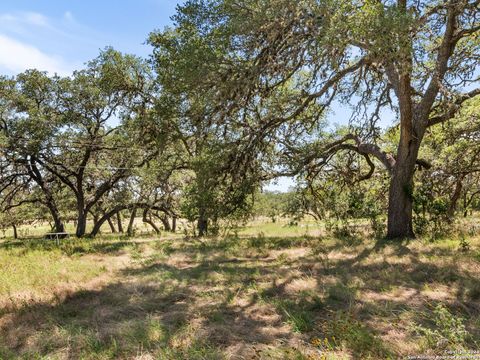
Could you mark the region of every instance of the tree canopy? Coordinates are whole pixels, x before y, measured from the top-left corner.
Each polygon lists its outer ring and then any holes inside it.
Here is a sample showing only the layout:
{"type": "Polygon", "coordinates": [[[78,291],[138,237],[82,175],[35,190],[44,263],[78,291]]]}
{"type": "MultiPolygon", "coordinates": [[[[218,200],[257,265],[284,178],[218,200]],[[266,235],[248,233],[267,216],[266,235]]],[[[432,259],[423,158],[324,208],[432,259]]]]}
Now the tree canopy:
{"type": "Polygon", "coordinates": [[[459,205],[467,211],[478,198],[478,137],[480,25],[479,1],[471,0],[394,1],[270,0],[190,0],[177,8],[172,27],[150,33],[148,40],[154,51],[148,60],[106,48],[100,55],[70,76],[63,77],[30,70],[12,78],[1,77],[0,121],[0,201],[6,215],[37,204],[49,213],[55,231],[63,233],[65,221],[75,220],[77,237],[86,235],[88,218],[94,221],[92,236],[106,221],[114,231],[113,217],[117,217],[119,229],[123,227],[120,219],[129,212],[131,226],[139,209],[145,222],[159,233],[158,220],[165,229],[171,229],[176,218],[196,223],[195,235],[213,234],[225,219],[241,220],[257,211],[258,193],[266,182],[284,175],[297,178],[296,194],[285,200],[288,207],[273,212],[308,214],[320,219],[331,217],[387,217],[387,238],[414,237],[415,219],[440,201],[444,201],[445,215],[451,222],[459,205]],[[342,107],[347,118],[335,118],[335,110],[342,107]],[[343,125],[333,128],[329,122],[331,118],[343,125]]]}

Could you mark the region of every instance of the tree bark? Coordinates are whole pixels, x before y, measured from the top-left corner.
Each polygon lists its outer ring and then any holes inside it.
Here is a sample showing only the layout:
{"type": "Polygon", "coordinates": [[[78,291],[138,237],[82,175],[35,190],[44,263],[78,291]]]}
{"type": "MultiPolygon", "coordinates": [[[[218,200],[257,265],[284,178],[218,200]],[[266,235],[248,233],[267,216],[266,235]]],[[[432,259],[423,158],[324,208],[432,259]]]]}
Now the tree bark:
{"type": "Polygon", "coordinates": [[[65,232],[65,227],[60,212],[57,207],[55,201],[51,195],[49,191],[44,191],[44,192],[46,196],[46,205],[52,217],[54,222],[53,227],[54,231],[58,233],[65,232]]]}
{"type": "Polygon", "coordinates": [[[108,217],[107,221],[109,225],[112,235],[113,234],[117,232],[115,227],[112,221],[111,217],[108,217]]]}
{"type": "Polygon", "coordinates": [[[173,215],[172,222],[171,231],[174,232],[176,231],[176,224],[177,218],[174,216],[173,215]]]}
{"type": "Polygon", "coordinates": [[[64,224],[59,210],[53,195],[49,188],[40,171],[37,166],[36,157],[32,156],[28,162],[28,172],[31,178],[39,185],[43,192],[45,196],[45,203],[50,212],[52,217],[54,221],[54,232],[65,232],[64,224]]]}
{"type": "Polygon", "coordinates": [[[197,226],[198,234],[199,237],[202,237],[208,234],[208,219],[202,214],[201,214],[197,222],[197,226]]]}
{"type": "Polygon", "coordinates": [[[419,119],[414,119],[410,94],[409,82],[408,78],[401,93],[406,97],[400,102],[404,104],[400,111],[401,115],[401,126],[400,138],[395,165],[392,170],[389,191],[388,215],[387,228],[387,239],[393,239],[414,238],[415,236],[413,229],[413,192],[414,184],[413,180],[420,144],[422,140],[425,128],[414,127],[414,124],[420,124],[419,119]]]}
{"type": "Polygon", "coordinates": [[[78,209],[77,222],[76,233],[76,237],[80,238],[84,236],[86,232],[87,215],[83,209],[83,207],[78,209]]]}
{"type": "Polygon", "coordinates": [[[18,236],[17,227],[14,223],[12,226],[13,230],[13,233],[14,239],[18,239],[18,236]]]}
{"type": "Polygon", "coordinates": [[[136,215],[137,208],[133,208],[131,212],[131,213],[128,226],[127,229],[127,234],[128,236],[132,236],[133,234],[133,230],[134,222],[136,215]]]}
{"type": "Polygon", "coordinates": [[[58,214],[51,211],[52,216],[54,220],[54,226],[55,232],[56,232],[60,233],[65,232],[65,227],[62,218],[61,219],[59,212],[58,214]]]}
{"type": "Polygon", "coordinates": [[[120,210],[116,215],[117,219],[118,230],[120,233],[124,233],[124,231],[122,223],[122,218],[120,210]]]}
{"type": "Polygon", "coordinates": [[[61,216],[59,211],[55,204],[48,201],[48,198],[46,204],[49,210],[54,222],[53,225],[53,231],[59,233],[65,232],[65,227],[61,216]]]}
{"type": "Polygon", "coordinates": [[[152,220],[148,217],[148,213],[149,209],[147,207],[143,212],[143,219],[142,217],[143,222],[149,224],[154,230],[156,234],[160,234],[160,230],[152,220]]]}
{"type": "MultiPolygon", "coordinates": [[[[94,226],[90,234],[91,237],[95,237],[99,232],[101,227],[105,222],[106,221],[113,224],[111,220],[112,217],[120,211],[125,209],[127,207],[125,206],[118,206],[107,212],[105,212],[103,216],[95,222],[94,226]]],[[[115,229],[114,226],[113,229],[115,229]]]]}
{"type": "Polygon", "coordinates": [[[449,221],[452,222],[454,218],[457,206],[458,201],[460,198],[462,193],[463,187],[463,182],[464,176],[462,175],[457,178],[454,191],[450,200],[449,207],[447,211],[447,216],[449,221]]]}
{"type": "Polygon", "coordinates": [[[413,198],[412,194],[413,190],[413,173],[407,165],[396,168],[395,170],[390,183],[389,194],[388,215],[387,238],[391,239],[402,238],[414,238],[412,213],[413,205],[413,198]]]}
{"type": "Polygon", "coordinates": [[[159,216],[159,218],[163,225],[165,231],[171,231],[171,228],[168,217],[165,215],[163,216],[159,216]]]}

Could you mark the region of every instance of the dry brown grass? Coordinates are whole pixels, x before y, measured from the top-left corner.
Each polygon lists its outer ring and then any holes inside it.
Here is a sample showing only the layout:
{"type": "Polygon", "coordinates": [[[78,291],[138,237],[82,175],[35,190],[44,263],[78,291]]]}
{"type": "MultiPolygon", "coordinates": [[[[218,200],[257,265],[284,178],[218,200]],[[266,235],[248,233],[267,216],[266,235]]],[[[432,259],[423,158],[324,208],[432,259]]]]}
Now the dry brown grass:
{"type": "Polygon", "coordinates": [[[29,358],[42,357],[64,359],[83,358],[108,359],[251,359],[394,358],[411,354],[435,354],[448,348],[475,349],[480,333],[480,279],[480,238],[470,238],[470,252],[460,252],[457,239],[429,243],[419,240],[410,243],[381,245],[365,238],[357,245],[346,246],[341,239],[321,238],[300,236],[272,237],[260,235],[256,237],[186,240],[178,237],[170,240],[141,239],[123,247],[111,246],[110,252],[94,251],[61,255],[100,264],[104,271],[96,277],[77,283],[51,282],[49,290],[52,297],[31,297],[32,301],[15,308],[4,308],[0,320],[0,358],[29,358]],[[433,322],[435,307],[440,304],[455,318],[462,317],[469,336],[433,347],[416,327],[435,330],[443,334],[456,329],[441,329],[433,322]]]}

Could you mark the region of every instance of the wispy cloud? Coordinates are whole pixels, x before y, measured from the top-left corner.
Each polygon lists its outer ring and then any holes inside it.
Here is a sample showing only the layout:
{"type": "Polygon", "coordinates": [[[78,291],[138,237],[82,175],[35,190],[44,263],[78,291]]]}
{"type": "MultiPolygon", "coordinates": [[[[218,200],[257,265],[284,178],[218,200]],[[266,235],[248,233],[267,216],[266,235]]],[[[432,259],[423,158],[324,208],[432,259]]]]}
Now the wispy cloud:
{"type": "Polygon", "coordinates": [[[22,26],[31,26],[48,28],[52,28],[49,19],[44,15],[40,13],[34,12],[20,12],[16,13],[8,13],[0,14],[0,20],[3,24],[3,26],[14,27],[18,28],[22,26]]]}
{"type": "Polygon", "coordinates": [[[48,27],[50,26],[48,18],[42,14],[33,12],[26,12],[28,13],[24,13],[24,18],[26,22],[31,24],[34,25],[48,27]]]}
{"type": "Polygon", "coordinates": [[[70,22],[75,22],[74,16],[73,15],[70,11],[66,11],[63,16],[65,21],[70,22]]]}
{"type": "Polygon", "coordinates": [[[4,68],[12,73],[17,73],[25,70],[34,68],[43,71],[47,71],[52,74],[56,73],[60,75],[68,75],[72,71],[61,57],[47,54],[35,47],[5,35],[0,35],[0,68],[4,68]]]}
{"type": "Polygon", "coordinates": [[[18,12],[0,13],[0,73],[15,74],[30,68],[34,68],[51,73],[57,73],[61,75],[68,75],[75,69],[81,68],[83,63],[97,55],[99,49],[108,44],[103,35],[96,32],[78,21],[70,11],[66,11],[59,17],[48,17],[43,14],[35,12],[18,12]]]}

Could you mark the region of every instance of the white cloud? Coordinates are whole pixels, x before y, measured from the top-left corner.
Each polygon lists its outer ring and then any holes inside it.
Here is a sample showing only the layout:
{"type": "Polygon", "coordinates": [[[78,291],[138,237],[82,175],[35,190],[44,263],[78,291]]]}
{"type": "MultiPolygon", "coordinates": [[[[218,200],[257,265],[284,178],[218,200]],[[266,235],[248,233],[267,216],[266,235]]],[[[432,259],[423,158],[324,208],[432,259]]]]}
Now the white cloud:
{"type": "Polygon", "coordinates": [[[82,69],[86,61],[98,55],[98,50],[104,47],[109,43],[104,34],[96,31],[78,21],[72,12],[67,10],[58,17],[50,17],[38,12],[10,12],[0,13],[0,74],[8,74],[12,75],[27,69],[36,68],[40,70],[61,75],[70,75],[74,69],[82,69]]]}
{"type": "Polygon", "coordinates": [[[17,17],[16,17],[11,14],[5,13],[7,14],[1,14],[0,17],[0,21],[5,22],[12,22],[17,20],[17,17]]]}
{"type": "Polygon", "coordinates": [[[47,71],[52,74],[57,73],[60,75],[68,75],[71,71],[68,66],[60,57],[47,54],[35,47],[12,38],[5,35],[0,34],[0,68],[3,68],[12,73],[16,73],[35,68],[42,71],[47,71]]]}
{"type": "Polygon", "coordinates": [[[23,13],[23,16],[26,22],[32,25],[34,25],[48,27],[50,26],[48,18],[42,14],[33,12],[26,12],[28,13],[23,13]]]}
{"type": "Polygon", "coordinates": [[[0,20],[3,22],[9,23],[9,25],[16,25],[21,24],[48,28],[51,27],[49,20],[46,16],[40,13],[32,12],[19,12],[17,13],[8,13],[0,14],[0,20]]]}

